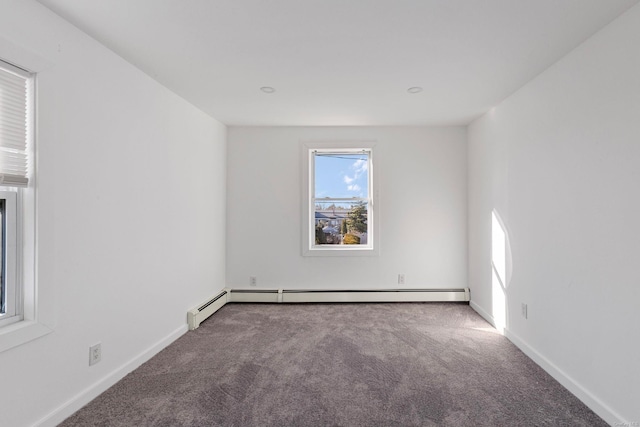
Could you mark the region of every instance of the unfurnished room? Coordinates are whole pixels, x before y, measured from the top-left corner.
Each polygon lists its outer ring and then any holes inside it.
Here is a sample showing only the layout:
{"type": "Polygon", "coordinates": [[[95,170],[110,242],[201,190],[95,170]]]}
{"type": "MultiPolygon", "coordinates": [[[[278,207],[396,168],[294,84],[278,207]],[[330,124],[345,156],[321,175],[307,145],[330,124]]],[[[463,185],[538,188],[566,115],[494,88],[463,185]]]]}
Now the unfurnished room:
{"type": "Polygon", "coordinates": [[[640,0],[0,0],[0,426],[171,426],[640,426],[640,0]]]}

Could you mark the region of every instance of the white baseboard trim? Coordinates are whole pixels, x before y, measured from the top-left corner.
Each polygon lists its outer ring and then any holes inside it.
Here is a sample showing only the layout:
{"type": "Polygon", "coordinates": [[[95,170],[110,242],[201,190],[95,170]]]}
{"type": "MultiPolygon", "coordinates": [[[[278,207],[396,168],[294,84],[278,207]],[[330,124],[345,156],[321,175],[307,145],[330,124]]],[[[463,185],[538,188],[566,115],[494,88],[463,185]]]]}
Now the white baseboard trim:
{"type": "Polygon", "coordinates": [[[482,317],[501,335],[505,335],[506,328],[498,327],[493,316],[476,303],[474,301],[470,301],[471,308],[475,311],[482,317]]]}
{"type": "Polygon", "coordinates": [[[322,303],[345,302],[465,302],[469,301],[469,294],[468,289],[375,289],[371,290],[365,289],[360,290],[282,290],[281,302],[286,303],[311,303],[318,302],[322,303]]]}
{"type": "Polygon", "coordinates": [[[600,399],[584,387],[577,381],[562,370],[552,362],[529,345],[517,335],[509,330],[505,328],[505,336],[513,343],[524,353],[573,394],[605,421],[611,425],[623,425],[628,426],[633,425],[630,421],[626,420],[600,399]]]}
{"type": "Polygon", "coordinates": [[[472,301],[474,300],[470,301],[470,307],[495,328],[496,327],[495,322],[492,315],[491,315],[474,301],[472,301]]]}
{"type": "Polygon", "coordinates": [[[451,289],[409,289],[405,288],[395,289],[352,289],[348,290],[342,289],[262,289],[230,288],[228,302],[261,302],[280,303],[361,302],[468,302],[470,298],[469,288],[451,289]]]}
{"type": "Polygon", "coordinates": [[[126,363],[110,373],[92,385],[88,387],[55,409],[35,423],[34,426],[41,427],[55,427],[99,395],[115,384],[124,377],[154,356],[189,330],[185,324],[168,335],[126,363]]]}
{"type": "Polygon", "coordinates": [[[470,298],[470,292],[469,288],[451,289],[366,289],[344,290],[316,289],[282,289],[230,288],[226,287],[220,293],[205,301],[199,306],[188,311],[187,316],[190,331],[198,328],[201,323],[229,302],[260,303],[328,303],[351,302],[468,302],[470,298]]]}
{"type": "MultiPolygon", "coordinates": [[[[578,382],[563,371],[548,359],[533,348],[517,335],[505,327],[503,335],[508,339],[526,355],[592,410],[599,416],[611,425],[624,425],[629,426],[633,424],[626,420],[592,393],[585,388],[578,382]]],[[[483,308],[473,301],[470,301],[470,307],[488,322],[495,327],[495,323],[493,317],[483,308]]]]}

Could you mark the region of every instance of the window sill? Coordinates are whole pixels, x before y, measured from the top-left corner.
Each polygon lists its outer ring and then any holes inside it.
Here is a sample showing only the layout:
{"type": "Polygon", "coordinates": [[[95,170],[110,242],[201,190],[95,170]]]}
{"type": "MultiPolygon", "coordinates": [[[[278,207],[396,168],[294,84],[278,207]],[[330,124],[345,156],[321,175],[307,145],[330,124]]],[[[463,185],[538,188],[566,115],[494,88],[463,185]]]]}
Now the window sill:
{"type": "Polygon", "coordinates": [[[30,320],[25,320],[0,328],[0,353],[46,335],[52,332],[52,329],[38,322],[30,320]]]}
{"type": "Polygon", "coordinates": [[[352,256],[369,257],[375,257],[379,255],[379,250],[376,248],[360,248],[330,247],[325,248],[307,248],[303,249],[303,256],[317,257],[348,257],[352,256]]]}

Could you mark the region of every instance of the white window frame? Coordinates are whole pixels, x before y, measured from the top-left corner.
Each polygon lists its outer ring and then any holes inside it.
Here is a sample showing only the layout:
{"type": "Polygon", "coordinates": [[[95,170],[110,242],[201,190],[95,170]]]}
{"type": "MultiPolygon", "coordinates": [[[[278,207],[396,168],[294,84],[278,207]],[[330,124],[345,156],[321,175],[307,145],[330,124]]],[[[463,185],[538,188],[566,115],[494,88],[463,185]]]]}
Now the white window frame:
{"type": "MultiPolygon", "coordinates": [[[[302,256],[335,256],[339,257],[352,256],[378,256],[380,249],[379,216],[377,207],[378,201],[377,178],[377,164],[374,152],[375,143],[370,141],[362,141],[334,142],[323,141],[319,142],[302,142],[301,147],[302,177],[302,256]],[[314,156],[316,152],[354,154],[361,153],[367,151],[369,157],[368,178],[368,197],[364,198],[368,206],[367,217],[368,229],[366,245],[315,245],[315,181],[314,156]]],[[[356,201],[361,198],[352,198],[344,201],[356,201]]]]}
{"type": "Polygon", "coordinates": [[[30,106],[27,115],[27,124],[29,159],[29,169],[28,186],[23,188],[9,187],[0,187],[0,191],[7,202],[6,210],[8,235],[12,236],[10,245],[15,244],[15,250],[7,251],[12,253],[7,264],[9,285],[13,307],[0,321],[0,353],[48,334],[54,330],[49,326],[52,322],[51,312],[43,312],[37,286],[36,255],[36,169],[37,164],[35,144],[36,122],[36,72],[52,66],[49,62],[18,46],[8,43],[0,46],[0,58],[3,68],[21,71],[32,78],[28,94],[30,106]],[[24,67],[11,64],[24,64],[24,67]]]}
{"type": "Polygon", "coordinates": [[[16,256],[15,281],[17,293],[16,313],[4,324],[0,325],[0,353],[51,333],[53,329],[49,326],[53,320],[50,312],[43,312],[38,290],[36,278],[36,200],[32,174],[28,188],[9,188],[4,191],[14,192],[16,203],[16,256]]]}
{"type": "Polygon", "coordinates": [[[21,299],[21,287],[17,275],[17,267],[18,263],[17,258],[17,232],[18,228],[17,213],[17,192],[9,191],[0,187],[0,200],[4,201],[5,208],[0,225],[3,229],[4,244],[0,251],[2,254],[2,279],[4,282],[0,286],[4,286],[5,296],[5,312],[0,311],[0,327],[22,320],[21,299]]]}

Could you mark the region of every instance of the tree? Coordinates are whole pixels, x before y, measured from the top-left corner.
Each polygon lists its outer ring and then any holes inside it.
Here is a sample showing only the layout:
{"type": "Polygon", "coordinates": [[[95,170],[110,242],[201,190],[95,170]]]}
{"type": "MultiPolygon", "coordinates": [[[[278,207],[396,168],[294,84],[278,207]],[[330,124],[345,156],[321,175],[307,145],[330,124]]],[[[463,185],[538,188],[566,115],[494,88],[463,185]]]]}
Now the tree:
{"type": "Polygon", "coordinates": [[[347,215],[346,223],[349,233],[356,232],[362,233],[367,232],[367,216],[366,218],[367,210],[365,205],[363,202],[359,202],[353,206],[347,215]]]}
{"type": "Polygon", "coordinates": [[[345,245],[350,244],[360,244],[360,237],[357,236],[352,234],[346,234],[344,237],[343,242],[345,245]]]}
{"type": "Polygon", "coordinates": [[[347,222],[346,219],[344,219],[341,221],[340,228],[340,233],[343,235],[347,234],[348,232],[347,222]]]}
{"type": "Polygon", "coordinates": [[[327,241],[326,236],[323,230],[323,226],[321,222],[320,224],[316,226],[315,231],[315,243],[318,244],[327,244],[327,241]]]}

